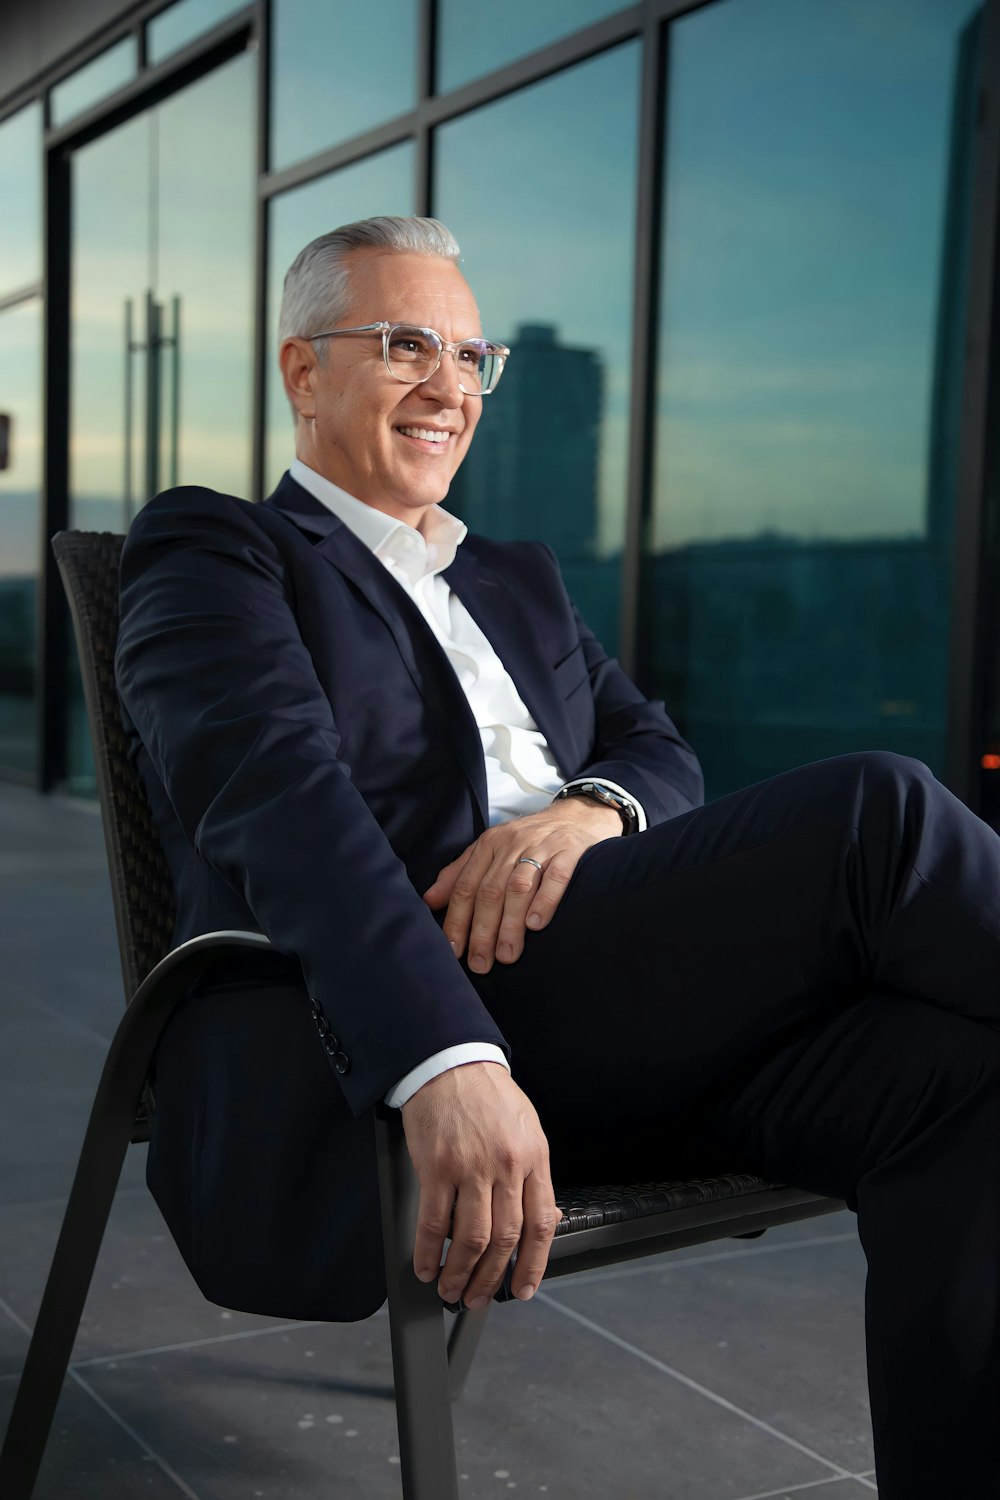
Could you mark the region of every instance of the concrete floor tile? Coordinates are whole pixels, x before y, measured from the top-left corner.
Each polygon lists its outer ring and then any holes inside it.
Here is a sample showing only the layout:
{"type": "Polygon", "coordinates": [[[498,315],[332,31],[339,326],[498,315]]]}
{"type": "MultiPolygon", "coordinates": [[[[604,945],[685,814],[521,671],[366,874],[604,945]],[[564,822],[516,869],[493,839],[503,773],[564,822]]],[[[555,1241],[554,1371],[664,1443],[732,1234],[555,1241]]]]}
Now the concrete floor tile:
{"type": "MultiPolygon", "coordinates": [[[[3,1059],[0,1093],[0,1205],[42,1201],[68,1194],[108,1045],[103,1036],[84,1025],[65,1020],[38,999],[7,991],[4,980],[0,1005],[0,1055],[3,1059]]],[[[134,1149],[128,1154],[122,1178],[123,1185],[135,1186],[143,1180],[145,1149],[134,1149]]]]}
{"type": "MultiPolygon", "coordinates": [[[[117,1197],[100,1254],[73,1356],[76,1361],[271,1327],[279,1320],[223,1310],[203,1298],[190,1276],[149,1194],[143,1189],[117,1197]]],[[[26,1324],[33,1325],[61,1222],[61,1204],[0,1209],[0,1295],[26,1324]]],[[[11,1368],[0,1364],[0,1374],[11,1368]]]]}
{"type": "MultiPolygon", "coordinates": [[[[519,1494],[571,1500],[722,1500],[825,1477],[822,1465],[596,1340],[538,1301],[494,1311],[455,1418],[462,1496],[474,1500],[519,1494]]],[[[204,1500],[236,1500],[248,1495],[280,1500],[327,1500],[331,1493],[364,1496],[366,1500],[400,1500],[387,1319],[378,1317],[366,1323],[274,1333],[260,1339],[93,1367],[87,1373],[97,1388],[172,1463],[204,1500]]]]}
{"type": "Polygon", "coordinates": [[[854,1478],[834,1480],[814,1485],[810,1484],[802,1487],[779,1489],[743,1497],[739,1500],[876,1500],[877,1491],[854,1478]]]}
{"type": "Polygon", "coordinates": [[[602,1282],[574,1287],[572,1277],[552,1284],[545,1294],[556,1303],[581,1314],[856,1474],[873,1467],[863,1331],[864,1257],[857,1239],[799,1248],[792,1240],[784,1253],[753,1255],[717,1263],[688,1264],[682,1260],[640,1279],[602,1282]]]}
{"type": "MultiPolygon", "coordinates": [[[[55,1416],[33,1500],[182,1500],[201,1500],[190,1487],[177,1482],[149,1455],[81,1388],[71,1381],[65,1388],[55,1416]]],[[[0,1432],[6,1431],[15,1390],[7,1383],[0,1383],[0,1432]]]]}
{"type": "MultiPolygon", "coordinates": [[[[91,811],[60,798],[44,799],[26,789],[0,785],[0,910],[3,922],[0,955],[0,1205],[42,1200],[67,1194],[108,1044],[125,1006],[100,821],[91,811]]],[[[141,1183],[143,1154],[132,1151],[125,1162],[123,1185],[141,1183]]]]}

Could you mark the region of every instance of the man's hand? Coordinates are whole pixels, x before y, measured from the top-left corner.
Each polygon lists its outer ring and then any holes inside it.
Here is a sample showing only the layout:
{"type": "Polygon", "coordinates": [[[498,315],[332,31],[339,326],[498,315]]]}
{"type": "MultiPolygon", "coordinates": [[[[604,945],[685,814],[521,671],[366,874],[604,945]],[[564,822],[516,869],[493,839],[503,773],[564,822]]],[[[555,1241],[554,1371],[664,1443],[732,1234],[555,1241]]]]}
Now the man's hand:
{"type": "Polygon", "coordinates": [[[594,844],[624,831],[619,813],[586,798],[564,798],[543,811],[517,818],[486,830],[475,843],[442,870],[422,898],[432,909],[449,908],[442,928],[459,958],[468,944],[468,965],[474,972],[486,973],[495,961],[514,963],[523,953],[525,929],[540,930],[550,922],[583,852],[594,844]],[[518,861],[528,855],[536,864],[518,861]]]}
{"type": "Polygon", "coordinates": [[[421,1184],[413,1267],[420,1280],[428,1283],[440,1274],[439,1293],[449,1303],[463,1296],[468,1307],[484,1306],[499,1286],[513,1251],[518,1252],[511,1288],[519,1299],[528,1300],[541,1280],[561,1211],[556,1208],[550,1175],[548,1145],[533,1105],[502,1066],[485,1062],[460,1065],[439,1075],[420,1088],[401,1109],[408,1149],[421,1184]],[[451,1241],[444,1267],[440,1266],[444,1241],[450,1235],[451,1241]]]}

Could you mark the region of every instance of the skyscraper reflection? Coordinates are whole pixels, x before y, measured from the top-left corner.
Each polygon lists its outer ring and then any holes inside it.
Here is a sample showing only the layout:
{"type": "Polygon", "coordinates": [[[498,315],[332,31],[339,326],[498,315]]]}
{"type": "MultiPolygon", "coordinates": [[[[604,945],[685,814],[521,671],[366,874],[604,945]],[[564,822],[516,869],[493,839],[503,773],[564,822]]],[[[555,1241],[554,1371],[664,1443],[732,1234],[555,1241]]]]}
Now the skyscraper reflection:
{"type": "Polygon", "coordinates": [[[502,540],[530,537],[549,543],[565,564],[593,557],[597,527],[598,473],[603,396],[603,366],[597,350],[561,345],[556,326],[537,322],[520,325],[510,343],[511,353],[501,383],[488,401],[474,444],[452,487],[453,500],[469,528],[502,540]]]}

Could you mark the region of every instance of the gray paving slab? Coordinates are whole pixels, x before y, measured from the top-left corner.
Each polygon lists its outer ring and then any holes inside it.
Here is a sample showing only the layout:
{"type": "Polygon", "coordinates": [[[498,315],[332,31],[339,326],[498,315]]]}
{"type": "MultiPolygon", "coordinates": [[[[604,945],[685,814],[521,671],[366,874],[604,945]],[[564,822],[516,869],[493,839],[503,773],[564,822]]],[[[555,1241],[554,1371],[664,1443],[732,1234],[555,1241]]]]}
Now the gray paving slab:
{"type": "MultiPolygon", "coordinates": [[[[84,1129],[109,1041],[123,1009],[123,995],[100,822],[92,809],[65,799],[43,799],[27,789],[0,784],[0,1205],[47,1199],[68,1193],[84,1129]]],[[[132,1151],[127,1159],[122,1183],[131,1187],[143,1181],[143,1153],[132,1151]]]]}
{"type": "Polygon", "coordinates": [[[782,1488],[739,1498],[741,1500],[871,1500],[875,1492],[868,1484],[854,1478],[834,1480],[790,1488],[782,1488]]]}
{"type": "MultiPolygon", "coordinates": [[[[517,1493],[575,1500],[725,1500],[827,1476],[823,1465],[617,1351],[539,1302],[495,1310],[455,1418],[463,1497],[478,1500],[517,1493]]],[[[364,1324],[280,1332],[262,1338],[93,1367],[87,1372],[95,1387],[178,1470],[203,1500],[235,1500],[249,1494],[276,1500],[310,1500],[331,1494],[359,1495],[368,1500],[397,1500],[400,1495],[387,1320],[380,1316],[364,1324]]]]}
{"type": "Polygon", "coordinates": [[[674,1260],[640,1279],[610,1279],[578,1287],[569,1279],[552,1285],[545,1294],[553,1303],[600,1325],[605,1330],[696,1381],[854,1473],[873,1467],[863,1329],[864,1257],[856,1236],[829,1243],[788,1240],[781,1250],[728,1260],[705,1260],[674,1260]]]}
{"type": "MultiPolygon", "coordinates": [[[[33,1500],[181,1500],[200,1500],[196,1493],[174,1476],[84,1390],[70,1380],[59,1403],[33,1500]]],[[[9,1383],[0,1383],[0,1431],[5,1430],[15,1390],[9,1383]]]]}
{"type": "MultiPolygon", "coordinates": [[[[191,1278],[150,1196],[143,1188],[116,1199],[95,1272],[73,1356],[78,1361],[272,1327],[281,1320],[228,1311],[204,1299],[191,1278]]],[[[38,1308],[61,1221],[62,1204],[0,1208],[0,1294],[15,1315],[32,1326],[38,1308]]],[[[0,1373],[11,1367],[0,1362],[0,1373]]]]}

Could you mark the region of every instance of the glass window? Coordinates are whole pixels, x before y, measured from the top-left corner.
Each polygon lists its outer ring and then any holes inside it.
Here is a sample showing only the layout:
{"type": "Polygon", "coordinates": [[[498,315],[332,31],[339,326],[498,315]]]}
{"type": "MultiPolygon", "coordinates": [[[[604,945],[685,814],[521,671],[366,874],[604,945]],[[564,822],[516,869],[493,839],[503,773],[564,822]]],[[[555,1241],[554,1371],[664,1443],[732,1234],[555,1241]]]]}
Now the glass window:
{"type": "Polygon", "coordinates": [[[180,0],[149,22],[147,29],[147,54],[151,64],[156,65],[222,21],[245,4],[247,0],[180,0]]]}
{"type": "Polygon", "coordinates": [[[709,793],[715,795],[798,763],[859,748],[890,748],[942,766],[946,710],[950,564],[977,30],[976,7],[967,0],[922,0],[901,12],[896,0],[756,0],[752,7],[728,0],[692,14],[672,27],[655,484],[643,617],[652,690],[666,697],[705,762],[709,793]]]}
{"type": "Polygon", "coordinates": [[[31,104],[0,124],[0,202],[3,206],[2,232],[0,236],[0,296],[40,279],[42,272],[41,242],[42,228],[41,197],[42,148],[41,143],[42,113],[40,104],[31,104]]]}
{"type": "Polygon", "coordinates": [[[558,554],[571,592],[609,650],[618,636],[619,556],[623,542],[627,464],[639,67],[639,45],[630,43],[442,127],[436,135],[435,202],[437,214],[454,232],[463,250],[462,265],[480,305],[484,334],[511,346],[511,356],[498,390],[487,399],[475,441],[446,501],[474,529],[500,539],[534,538],[549,542],[558,554]]]}
{"type": "MultiPolygon", "coordinates": [[[[244,51],[187,88],[73,152],[70,486],[70,524],[76,528],[122,531],[149,496],[176,483],[201,485],[248,498],[252,458],[251,393],[253,365],[253,242],[256,190],[253,123],[256,100],[256,56],[244,51]]],[[[93,770],[76,676],[70,714],[70,785],[87,789],[93,770]]]]}
{"type": "Polygon", "coordinates": [[[52,89],[50,96],[52,125],[60,126],[132,81],[137,73],[137,53],[135,37],[127,37],[78,70],[52,89]]]}
{"type": "Polygon", "coordinates": [[[41,301],[35,300],[0,313],[0,415],[7,430],[7,466],[0,469],[0,767],[33,773],[37,764],[37,735],[34,675],[36,660],[36,619],[41,493],[41,301]]]}
{"type": "Polygon", "coordinates": [[[437,90],[446,91],[541,48],[622,8],[621,0],[532,0],[507,0],[501,5],[474,0],[438,0],[439,16],[437,31],[437,90]]]}
{"type": "Polygon", "coordinates": [[[278,324],[284,275],[299,251],[315,237],[358,219],[381,214],[409,214],[413,212],[414,157],[412,144],[406,142],[272,200],[270,211],[270,235],[268,299],[270,333],[267,387],[267,454],[265,472],[265,494],[273,490],[294,454],[292,419],[276,360],[278,324]]]}
{"type": "Polygon", "coordinates": [[[416,36],[417,0],[379,0],[378,5],[330,5],[327,0],[275,0],[272,27],[272,102],[271,167],[277,170],[412,109],[416,100],[416,36]]]}

